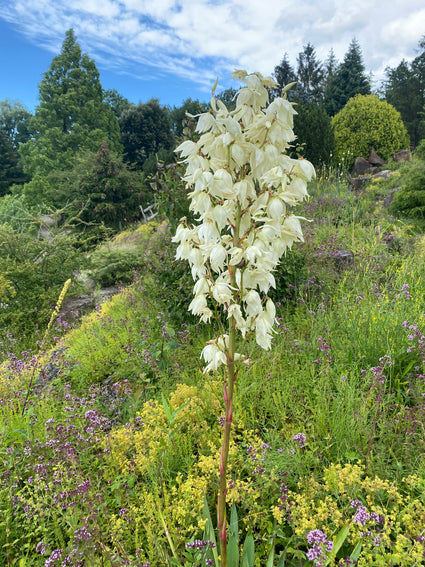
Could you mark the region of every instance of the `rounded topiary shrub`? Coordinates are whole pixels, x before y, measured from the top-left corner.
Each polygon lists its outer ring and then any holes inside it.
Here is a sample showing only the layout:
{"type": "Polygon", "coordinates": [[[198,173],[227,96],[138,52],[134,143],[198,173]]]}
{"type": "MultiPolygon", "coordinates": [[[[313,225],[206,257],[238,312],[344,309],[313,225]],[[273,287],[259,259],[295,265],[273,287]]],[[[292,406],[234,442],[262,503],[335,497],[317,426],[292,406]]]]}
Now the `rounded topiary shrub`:
{"type": "Polygon", "coordinates": [[[379,99],[377,95],[357,95],[348,101],[344,108],[332,118],[335,140],[335,157],[338,162],[345,162],[349,168],[358,156],[368,159],[371,148],[374,148],[378,155],[384,159],[388,159],[395,152],[409,147],[409,136],[398,111],[391,105],[379,99]]]}

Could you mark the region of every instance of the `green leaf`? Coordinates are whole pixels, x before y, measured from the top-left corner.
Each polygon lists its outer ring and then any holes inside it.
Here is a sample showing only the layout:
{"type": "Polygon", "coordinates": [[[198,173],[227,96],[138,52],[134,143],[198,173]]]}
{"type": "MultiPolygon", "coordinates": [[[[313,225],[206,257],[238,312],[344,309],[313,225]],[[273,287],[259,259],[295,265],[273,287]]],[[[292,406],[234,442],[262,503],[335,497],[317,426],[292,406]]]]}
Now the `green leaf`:
{"type": "Polygon", "coordinates": [[[230,527],[230,533],[228,542],[227,546],[228,562],[228,567],[239,567],[239,545],[238,522],[238,517],[236,507],[234,501],[231,508],[230,527]]]}
{"type": "Polygon", "coordinates": [[[346,525],[341,528],[336,537],[334,541],[334,545],[332,551],[329,555],[325,563],[325,566],[330,564],[335,558],[338,552],[342,546],[346,539],[350,528],[350,524],[349,521],[346,525]]]}
{"type": "Polygon", "coordinates": [[[354,561],[357,561],[360,555],[362,547],[362,541],[359,541],[359,542],[355,548],[350,556],[350,559],[354,561]]]}
{"type": "Polygon", "coordinates": [[[273,542],[271,551],[270,551],[267,562],[266,567],[273,567],[275,553],[274,552],[274,542],[273,542]]]}
{"type": "Polygon", "coordinates": [[[285,555],[283,552],[280,557],[276,567],[284,567],[285,565],[285,555]]]}
{"type": "Polygon", "coordinates": [[[162,400],[162,404],[164,412],[168,422],[170,423],[172,419],[173,409],[171,405],[171,404],[168,403],[164,395],[162,394],[161,396],[162,400]]]}
{"type": "Polygon", "coordinates": [[[220,567],[218,556],[217,543],[210,513],[207,501],[205,497],[204,501],[202,517],[206,520],[204,531],[204,539],[211,541],[216,545],[212,550],[213,558],[214,556],[215,567],[220,567]]]}
{"type": "Polygon", "coordinates": [[[243,548],[242,554],[241,567],[254,567],[255,552],[254,539],[252,535],[251,531],[249,531],[246,537],[243,548]]]}

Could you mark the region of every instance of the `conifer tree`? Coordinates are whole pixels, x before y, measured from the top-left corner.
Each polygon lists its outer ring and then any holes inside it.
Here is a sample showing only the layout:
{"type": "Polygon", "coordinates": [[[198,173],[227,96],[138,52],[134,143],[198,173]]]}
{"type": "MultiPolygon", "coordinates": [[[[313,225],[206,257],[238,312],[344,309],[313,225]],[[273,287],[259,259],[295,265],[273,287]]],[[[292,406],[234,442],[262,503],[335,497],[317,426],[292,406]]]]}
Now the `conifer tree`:
{"type": "Polygon", "coordinates": [[[106,142],[102,142],[96,154],[93,158],[92,166],[89,172],[80,179],[79,184],[80,197],[82,210],[81,219],[87,222],[102,223],[110,227],[117,229],[139,217],[140,213],[139,205],[141,205],[143,196],[140,173],[130,170],[121,157],[110,150],[106,142]]]}
{"type": "Polygon", "coordinates": [[[356,39],[352,39],[348,50],[344,57],[343,61],[338,67],[335,73],[329,78],[325,94],[324,105],[329,115],[333,116],[343,108],[350,98],[354,97],[357,94],[367,95],[371,93],[370,82],[365,72],[365,68],[363,63],[361,49],[356,39]]]}
{"type": "Polygon", "coordinates": [[[323,96],[325,74],[321,62],[316,59],[315,49],[311,43],[308,43],[299,54],[297,60],[298,64],[297,75],[298,82],[297,87],[297,94],[302,102],[307,102],[311,101],[320,102],[323,96]]]}
{"type": "MultiPolygon", "coordinates": [[[[293,82],[297,81],[297,77],[293,68],[290,64],[288,59],[288,55],[286,52],[280,64],[275,67],[273,75],[279,87],[272,89],[271,95],[272,94],[271,98],[278,96],[280,96],[283,88],[287,85],[293,82]]],[[[288,98],[292,101],[295,91],[293,89],[288,92],[288,98]]]]}
{"type": "Polygon", "coordinates": [[[411,142],[415,147],[422,137],[420,114],[423,108],[423,97],[421,97],[419,80],[406,60],[402,60],[396,68],[386,68],[387,79],[384,84],[385,99],[399,111],[410,136],[411,142]]]}
{"type": "Polygon", "coordinates": [[[20,149],[26,171],[32,175],[44,175],[55,169],[60,170],[70,168],[76,151],[83,150],[96,151],[102,141],[106,140],[112,150],[121,150],[118,122],[111,108],[104,100],[104,95],[95,63],[87,54],[83,54],[72,29],[66,32],[61,52],[58,56],[54,57],[39,86],[39,104],[30,125],[33,136],[30,141],[22,145],[20,149]]]}

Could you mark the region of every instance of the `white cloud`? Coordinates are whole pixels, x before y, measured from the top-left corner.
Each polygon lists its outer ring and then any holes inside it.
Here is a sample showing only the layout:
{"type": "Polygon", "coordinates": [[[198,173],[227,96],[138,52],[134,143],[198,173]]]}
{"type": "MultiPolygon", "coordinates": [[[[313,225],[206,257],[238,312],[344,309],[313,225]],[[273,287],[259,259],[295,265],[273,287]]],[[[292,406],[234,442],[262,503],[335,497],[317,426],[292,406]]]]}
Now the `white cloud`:
{"type": "Polygon", "coordinates": [[[412,59],[420,37],[425,33],[425,11],[422,0],[393,0],[383,9],[380,0],[352,0],[348,3],[337,0],[157,0],[71,0],[64,2],[53,0],[0,0],[0,16],[10,22],[35,43],[57,53],[63,40],[65,31],[72,26],[83,49],[98,61],[112,69],[121,68],[124,72],[149,76],[170,72],[182,78],[210,86],[217,74],[225,80],[236,66],[271,74],[286,52],[295,67],[297,55],[309,41],[315,46],[318,57],[324,60],[332,47],[337,58],[341,60],[354,36],[361,46],[366,68],[374,72],[377,79],[382,78],[386,65],[396,65],[403,58],[412,59]]]}

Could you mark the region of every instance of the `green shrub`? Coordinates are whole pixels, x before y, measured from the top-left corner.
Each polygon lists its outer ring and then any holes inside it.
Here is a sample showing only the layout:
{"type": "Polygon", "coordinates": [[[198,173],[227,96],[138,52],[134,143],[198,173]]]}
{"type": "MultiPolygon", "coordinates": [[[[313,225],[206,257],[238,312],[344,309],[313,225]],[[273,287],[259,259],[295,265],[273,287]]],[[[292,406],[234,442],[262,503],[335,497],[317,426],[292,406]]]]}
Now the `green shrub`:
{"type": "Polygon", "coordinates": [[[1,302],[0,317],[0,334],[2,338],[0,345],[0,353],[14,352],[34,345],[35,341],[42,338],[59,294],[65,282],[82,263],[82,256],[75,246],[75,237],[64,233],[58,233],[49,240],[43,240],[26,233],[22,233],[12,229],[8,224],[0,225],[0,272],[8,290],[6,301],[1,302]]]}
{"type": "Polygon", "coordinates": [[[334,136],[330,119],[323,108],[313,101],[297,104],[296,108],[297,114],[294,118],[294,131],[297,137],[297,143],[304,145],[304,156],[316,166],[314,167],[319,167],[329,163],[334,149],[334,136]]]}
{"type": "Polygon", "coordinates": [[[123,284],[132,282],[135,273],[140,271],[143,264],[143,260],[139,250],[135,249],[117,248],[110,248],[102,247],[94,252],[91,256],[92,268],[92,276],[95,281],[103,287],[111,286],[117,283],[123,284]]]}
{"type": "Polygon", "coordinates": [[[332,125],[334,129],[335,141],[335,160],[340,161],[350,155],[352,164],[357,156],[367,159],[372,147],[384,159],[388,159],[390,155],[401,149],[409,147],[409,139],[407,131],[403,123],[399,112],[391,105],[381,100],[375,95],[357,95],[349,100],[345,107],[336,115],[332,119],[332,125]]]}
{"type": "Polygon", "coordinates": [[[420,163],[410,168],[406,176],[406,180],[404,185],[400,190],[396,192],[390,207],[390,212],[415,219],[425,220],[425,163],[420,163]]]}
{"type": "Polygon", "coordinates": [[[294,300],[296,296],[298,287],[303,279],[306,279],[306,259],[305,254],[298,249],[287,250],[286,255],[278,266],[275,275],[276,287],[269,292],[270,297],[275,301],[283,303],[289,300],[294,300]]]}
{"type": "Polygon", "coordinates": [[[415,149],[414,154],[415,159],[425,163],[425,139],[423,139],[418,145],[415,149]]]}
{"type": "Polygon", "coordinates": [[[192,278],[190,269],[186,262],[175,260],[176,245],[171,242],[172,233],[164,228],[156,232],[151,239],[149,248],[146,252],[146,263],[148,271],[152,278],[152,295],[162,308],[167,311],[174,322],[180,324],[186,322],[192,322],[196,320],[187,309],[193,298],[192,291],[194,283],[192,278]]]}

